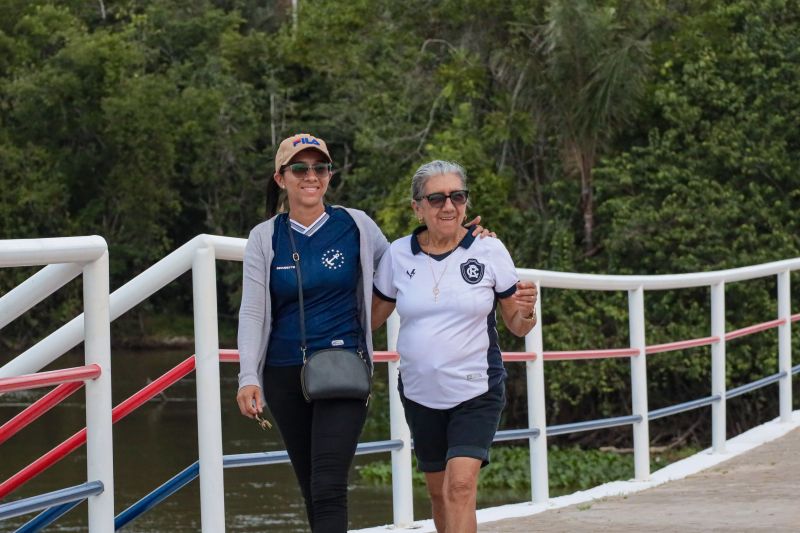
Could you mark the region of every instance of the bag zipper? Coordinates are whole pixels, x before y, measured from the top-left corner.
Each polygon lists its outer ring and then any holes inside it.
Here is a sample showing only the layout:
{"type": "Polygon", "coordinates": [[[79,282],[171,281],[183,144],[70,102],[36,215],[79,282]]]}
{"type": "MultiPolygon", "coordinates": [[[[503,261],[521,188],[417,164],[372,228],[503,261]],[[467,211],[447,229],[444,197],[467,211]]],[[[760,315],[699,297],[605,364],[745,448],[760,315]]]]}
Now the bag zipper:
{"type": "Polygon", "coordinates": [[[304,374],[303,369],[304,371],[304,367],[305,366],[301,367],[300,377],[301,385],[301,391],[307,403],[311,403],[311,398],[309,397],[305,383],[304,374]]]}
{"type": "Polygon", "coordinates": [[[304,373],[305,365],[307,361],[306,351],[306,347],[301,345],[301,349],[303,357],[303,365],[301,368],[300,376],[301,386],[301,390],[304,397],[307,403],[312,402],[307,392],[304,377],[304,373]]]}
{"type": "Polygon", "coordinates": [[[367,397],[365,402],[365,406],[368,407],[371,397],[371,390],[372,380],[373,376],[370,370],[370,366],[367,361],[363,356],[363,352],[360,348],[357,353],[365,366],[366,371],[368,376],[368,381],[370,385],[370,390],[367,397]]]}

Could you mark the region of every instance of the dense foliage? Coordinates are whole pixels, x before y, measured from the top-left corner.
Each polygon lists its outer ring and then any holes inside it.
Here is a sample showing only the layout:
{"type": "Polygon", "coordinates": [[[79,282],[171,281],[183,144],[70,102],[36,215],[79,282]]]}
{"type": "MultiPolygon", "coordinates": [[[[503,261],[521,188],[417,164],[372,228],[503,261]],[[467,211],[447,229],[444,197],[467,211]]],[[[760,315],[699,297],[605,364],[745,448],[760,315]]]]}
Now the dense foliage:
{"type": "MultiPolygon", "coordinates": [[[[632,454],[622,454],[607,450],[584,450],[577,447],[561,448],[552,445],[548,450],[548,477],[551,496],[572,493],[579,490],[585,490],[610,481],[627,480],[633,477],[634,466],[632,454]]],[[[524,500],[530,495],[530,469],[529,448],[525,446],[494,446],[491,451],[491,463],[481,470],[478,484],[480,490],[490,489],[516,491],[516,498],[524,500]]],[[[387,461],[379,461],[356,467],[362,482],[379,485],[387,485],[391,483],[391,463],[387,461]]],[[[650,468],[654,472],[672,462],[698,452],[696,448],[685,448],[679,451],[671,451],[654,453],[651,459],[650,468]]],[[[413,480],[416,485],[425,487],[424,474],[415,468],[413,472],[413,480]]]]}
{"type": "MultiPolygon", "coordinates": [[[[0,0],[0,239],[99,233],[111,247],[112,287],[116,287],[198,233],[244,236],[264,215],[264,192],[277,142],[290,133],[309,130],[329,141],[337,167],[328,200],[364,209],[374,215],[391,239],[413,228],[409,199],[409,175],[418,164],[436,157],[459,160],[470,172],[473,209],[504,239],[519,266],[581,272],[657,274],[713,270],[800,256],[800,189],[796,175],[800,164],[800,7],[798,0],[503,0],[351,0],[301,0],[296,14],[287,1],[265,3],[251,0],[131,0],[116,2],[0,0]]],[[[543,292],[546,349],[616,347],[628,344],[626,295],[543,292]]],[[[627,362],[607,361],[547,365],[548,414],[553,422],[626,414],[629,402],[627,362]]],[[[710,384],[707,348],[649,358],[650,404],[655,407],[708,395],[710,384]]],[[[708,291],[685,290],[647,296],[648,341],[652,343],[708,335],[708,291]]],[[[765,334],[730,343],[728,372],[732,386],[770,374],[777,368],[775,335],[765,334]]],[[[774,318],[775,282],[732,284],[727,293],[730,329],[774,318]]],[[[30,319],[1,338],[4,345],[21,347],[78,311],[78,288],[63,293],[47,318],[30,319]]],[[[153,300],[143,312],[191,313],[189,285],[184,284],[153,300]]],[[[232,267],[221,269],[221,317],[233,317],[238,307],[239,273],[232,267]]],[[[511,365],[509,423],[524,421],[525,400],[520,365],[511,365]]],[[[774,408],[775,394],[766,391],[749,409],[774,408]]],[[[13,286],[21,273],[1,272],[0,291],[13,286]]],[[[753,413],[736,408],[728,412],[737,423],[748,424],[753,413]]],[[[505,349],[521,349],[520,341],[506,337],[505,349]]],[[[681,424],[688,429],[696,412],[681,424]]]]}

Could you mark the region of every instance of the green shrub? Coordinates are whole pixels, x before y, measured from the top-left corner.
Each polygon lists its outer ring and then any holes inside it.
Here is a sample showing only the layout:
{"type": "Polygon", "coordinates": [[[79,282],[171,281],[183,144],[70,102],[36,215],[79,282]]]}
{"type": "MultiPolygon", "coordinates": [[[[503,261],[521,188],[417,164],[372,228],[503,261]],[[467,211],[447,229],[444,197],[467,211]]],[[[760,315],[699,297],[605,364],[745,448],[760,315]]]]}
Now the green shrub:
{"type": "MultiPolygon", "coordinates": [[[[634,476],[633,455],[631,454],[575,447],[563,448],[552,446],[548,452],[548,463],[550,490],[552,495],[564,494],[587,489],[611,481],[630,479],[634,476]]],[[[479,490],[530,490],[529,448],[525,446],[500,446],[491,449],[491,463],[482,470],[479,480],[479,490]]],[[[360,478],[365,483],[377,485],[387,485],[391,483],[391,465],[389,461],[379,461],[357,467],[360,478]]],[[[655,470],[677,460],[698,452],[696,448],[685,448],[651,455],[651,470],[655,470]]],[[[413,459],[414,470],[413,477],[414,483],[424,485],[424,476],[416,468],[416,460],[413,459]]]]}

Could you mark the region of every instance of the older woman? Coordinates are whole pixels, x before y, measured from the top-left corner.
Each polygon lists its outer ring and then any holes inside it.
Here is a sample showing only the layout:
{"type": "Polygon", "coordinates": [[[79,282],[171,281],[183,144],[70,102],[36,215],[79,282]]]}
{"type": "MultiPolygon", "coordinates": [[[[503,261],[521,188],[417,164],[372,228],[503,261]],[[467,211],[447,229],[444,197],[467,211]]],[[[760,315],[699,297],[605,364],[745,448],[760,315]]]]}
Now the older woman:
{"type": "Polygon", "coordinates": [[[468,197],[465,172],[458,164],[444,161],[433,161],[420,167],[412,178],[412,207],[422,225],[410,235],[393,241],[375,273],[372,318],[373,329],[383,323],[396,306],[401,320],[397,346],[400,357],[400,394],[414,441],[418,467],[425,475],[436,528],[439,532],[468,532],[477,530],[475,510],[479,469],[489,463],[489,451],[505,402],[505,377],[496,328],[495,310],[498,301],[504,322],[512,333],[523,337],[535,324],[535,288],[518,292],[515,266],[505,246],[497,239],[476,240],[462,224],[465,220],[468,197]]]}
{"type": "Polygon", "coordinates": [[[374,222],[362,211],[325,205],[324,200],[332,172],[332,160],[324,140],[300,132],[282,141],[275,156],[275,172],[267,193],[269,219],[256,226],[250,233],[244,256],[242,299],[239,318],[238,346],[240,354],[238,405],[243,416],[258,418],[265,398],[283,438],[305,502],[309,523],[314,532],[344,533],[347,529],[347,478],[367,412],[364,400],[334,399],[306,401],[301,388],[300,374],[304,359],[301,346],[304,340],[309,353],[333,347],[362,351],[368,357],[372,351],[370,317],[374,268],[388,247],[388,242],[374,222]],[[296,269],[293,253],[295,243],[303,282],[305,324],[309,325],[307,337],[300,333],[300,310],[296,269]],[[288,212],[272,216],[283,194],[288,204],[288,212]]]}

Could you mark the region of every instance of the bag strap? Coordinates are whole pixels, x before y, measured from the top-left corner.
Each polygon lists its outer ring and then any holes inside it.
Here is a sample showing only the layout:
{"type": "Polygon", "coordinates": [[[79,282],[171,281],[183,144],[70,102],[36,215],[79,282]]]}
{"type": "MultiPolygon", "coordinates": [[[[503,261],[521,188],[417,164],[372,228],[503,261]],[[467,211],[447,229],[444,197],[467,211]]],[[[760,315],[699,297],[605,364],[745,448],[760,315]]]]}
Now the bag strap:
{"type": "Polygon", "coordinates": [[[291,227],[291,222],[287,216],[287,229],[292,250],[292,258],[294,263],[298,286],[298,295],[300,322],[301,348],[304,364],[306,360],[306,351],[307,349],[306,342],[304,306],[302,281],[302,277],[300,263],[300,256],[296,249],[295,242],[293,236],[294,231],[291,227]]]}

